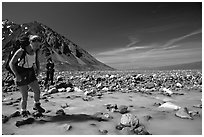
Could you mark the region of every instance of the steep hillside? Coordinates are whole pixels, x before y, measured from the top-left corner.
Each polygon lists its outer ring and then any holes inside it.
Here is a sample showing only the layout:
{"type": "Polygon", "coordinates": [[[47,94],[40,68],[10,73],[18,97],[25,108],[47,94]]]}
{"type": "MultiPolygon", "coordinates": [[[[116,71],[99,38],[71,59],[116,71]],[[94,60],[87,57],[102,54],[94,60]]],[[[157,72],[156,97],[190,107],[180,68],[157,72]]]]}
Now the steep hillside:
{"type": "MultiPolygon", "coordinates": [[[[60,71],[65,70],[114,70],[114,69],[99,61],[92,56],[86,51],[70,40],[59,34],[48,27],[47,26],[35,21],[33,22],[21,24],[16,24],[7,20],[3,20],[2,23],[2,55],[3,65],[12,47],[16,41],[22,33],[32,34],[36,34],[41,36],[43,40],[43,45],[40,54],[40,61],[42,65],[42,69],[45,69],[46,59],[51,56],[55,64],[56,70],[60,71]]],[[[4,65],[3,68],[4,70],[4,65]]]]}

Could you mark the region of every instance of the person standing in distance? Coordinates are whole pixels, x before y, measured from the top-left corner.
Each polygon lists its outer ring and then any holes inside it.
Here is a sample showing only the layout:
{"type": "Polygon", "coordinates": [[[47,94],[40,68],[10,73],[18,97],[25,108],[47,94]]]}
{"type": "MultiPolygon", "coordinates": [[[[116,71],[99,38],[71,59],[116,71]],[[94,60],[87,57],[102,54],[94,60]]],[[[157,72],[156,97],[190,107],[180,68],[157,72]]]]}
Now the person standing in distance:
{"type": "Polygon", "coordinates": [[[51,85],[55,84],[53,83],[54,71],[55,71],[54,68],[54,64],[51,58],[51,57],[47,59],[46,70],[47,68],[46,75],[45,85],[47,85],[49,80],[51,81],[51,85]]]}

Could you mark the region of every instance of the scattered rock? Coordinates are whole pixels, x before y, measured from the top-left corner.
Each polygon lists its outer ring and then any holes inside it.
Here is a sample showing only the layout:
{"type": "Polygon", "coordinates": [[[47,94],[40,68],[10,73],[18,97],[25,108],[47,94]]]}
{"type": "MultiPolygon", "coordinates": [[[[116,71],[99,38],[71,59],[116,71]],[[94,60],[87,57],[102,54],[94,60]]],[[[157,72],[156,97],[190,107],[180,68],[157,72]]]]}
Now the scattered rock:
{"type": "Polygon", "coordinates": [[[134,133],[137,135],[150,135],[150,133],[146,130],[144,126],[143,127],[142,125],[134,129],[134,133]]]}
{"type": "Polygon", "coordinates": [[[85,92],[84,95],[89,96],[94,96],[96,94],[96,90],[92,89],[90,90],[85,92]]]}
{"type": "Polygon", "coordinates": [[[94,123],[89,124],[92,126],[96,126],[96,124],[94,123]]]}
{"type": "Polygon", "coordinates": [[[123,114],[121,118],[121,122],[120,120],[121,125],[129,127],[137,127],[139,124],[139,120],[136,115],[128,113],[127,114],[123,114]]]}
{"type": "Polygon", "coordinates": [[[92,101],[94,98],[90,96],[87,96],[82,98],[84,101],[92,101]]]}
{"type": "Polygon", "coordinates": [[[187,108],[185,106],[184,108],[180,108],[176,113],[175,116],[179,117],[183,119],[192,119],[190,120],[194,119],[190,116],[190,113],[189,113],[187,108]]]}
{"type": "Polygon", "coordinates": [[[58,90],[55,88],[50,89],[48,90],[48,94],[51,94],[58,93],[58,90]]]}
{"type": "Polygon", "coordinates": [[[166,88],[164,88],[161,90],[165,93],[163,94],[166,94],[170,96],[174,93],[170,90],[166,88]]]}
{"type": "Polygon", "coordinates": [[[79,92],[83,92],[80,88],[76,87],[74,87],[74,91],[79,92]]]}
{"type": "Polygon", "coordinates": [[[181,83],[176,83],[176,87],[178,88],[182,88],[182,87],[181,83]]]}
{"type": "Polygon", "coordinates": [[[52,111],[50,110],[46,110],[45,113],[50,113],[52,111]]]}
{"type": "Polygon", "coordinates": [[[121,105],[121,107],[120,105],[118,109],[119,113],[124,114],[128,112],[128,107],[124,105],[121,105]]]}
{"type": "Polygon", "coordinates": [[[122,134],[127,135],[134,135],[134,132],[132,128],[130,127],[125,127],[121,130],[122,134]]]}
{"type": "Polygon", "coordinates": [[[2,122],[5,123],[8,121],[9,121],[9,117],[4,115],[2,115],[2,122]]]}
{"type": "Polygon", "coordinates": [[[200,115],[199,111],[189,111],[189,113],[191,117],[198,116],[200,117],[200,115]]]}
{"type": "Polygon", "coordinates": [[[66,115],[66,114],[63,109],[60,109],[56,111],[56,114],[59,115],[66,115]]]}
{"type": "Polygon", "coordinates": [[[72,126],[68,124],[66,124],[63,126],[66,131],[68,131],[72,129],[72,126]]]}
{"type": "Polygon", "coordinates": [[[66,89],[65,88],[61,88],[57,90],[60,92],[66,92],[66,89]]]}
{"type": "Polygon", "coordinates": [[[18,117],[22,115],[19,113],[21,112],[17,111],[15,112],[9,116],[10,118],[14,117],[18,117]]]}
{"type": "Polygon", "coordinates": [[[31,124],[36,120],[33,118],[27,118],[26,120],[16,121],[16,124],[14,124],[18,127],[23,126],[21,125],[31,124]]]}
{"type": "Polygon", "coordinates": [[[13,105],[13,102],[4,102],[1,104],[6,105],[13,105]]]}
{"type": "Polygon", "coordinates": [[[148,120],[152,119],[152,116],[148,115],[145,115],[144,117],[146,121],[150,121],[148,120]]]}
{"type": "Polygon", "coordinates": [[[155,106],[161,106],[161,103],[158,103],[156,102],[152,105],[155,106]]]}
{"type": "Polygon", "coordinates": [[[197,104],[199,105],[193,105],[193,107],[198,108],[202,108],[202,104],[197,104]]]}
{"type": "Polygon", "coordinates": [[[114,118],[107,113],[100,112],[96,112],[96,113],[92,115],[94,119],[97,119],[99,121],[109,121],[107,120],[112,119],[114,118]]]}
{"type": "Polygon", "coordinates": [[[8,98],[4,98],[3,101],[4,102],[10,101],[14,99],[10,97],[6,97],[8,98]]]}
{"type": "Polygon", "coordinates": [[[57,82],[62,81],[63,81],[63,76],[59,76],[61,75],[57,76],[57,82]]]}
{"type": "Polygon", "coordinates": [[[66,90],[66,92],[73,92],[75,90],[73,88],[69,87],[67,87],[66,90]]]}
{"type": "Polygon", "coordinates": [[[70,106],[66,103],[66,104],[61,105],[61,108],[65,109],[66,108],[70,106]]]}
{"type": "Polygon", "coordinates": [[[118,130],[122,130],[124,126],[120,124],[118,125],[116,125],[116,129],[118,130]]]}
{"type": "Polygon", "coordinates": [[[99,128],[99,132],[103,135],[106,135],[108,132],[108,130],[100,129],[99,128]]]}
{"type": "Polygon", "coordinates": [[[36,111],[32,113],[32,115],[35,119],[36,118],[44,117],[43,114],[37,111],[36,111]]]}
{"type": "Polygon", "coordinates": [[[179,109],[182,108],[170,102],[167,102],[165,103],[160,106],[159,107],[159,108],[163,108],[177,110],[179,109]]]}

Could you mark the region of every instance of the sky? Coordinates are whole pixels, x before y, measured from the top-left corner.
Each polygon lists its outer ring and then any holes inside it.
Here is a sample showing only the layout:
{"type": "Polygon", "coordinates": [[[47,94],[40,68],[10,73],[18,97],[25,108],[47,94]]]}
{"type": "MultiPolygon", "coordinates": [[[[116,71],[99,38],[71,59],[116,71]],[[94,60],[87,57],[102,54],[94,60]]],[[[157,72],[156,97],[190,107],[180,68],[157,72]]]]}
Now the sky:
{"type": "Polygon", "coordinates": [[[88,52],[98,60],[112,67],[119,69],[134,69],[146,67],[154,67],[202,61],[202,2],[119,2],[38,2],[2,2],[2,18],[7,19],[16,23],[19,24],[37,21],[53,29],[53,30],[69,39],[88,52]]]}

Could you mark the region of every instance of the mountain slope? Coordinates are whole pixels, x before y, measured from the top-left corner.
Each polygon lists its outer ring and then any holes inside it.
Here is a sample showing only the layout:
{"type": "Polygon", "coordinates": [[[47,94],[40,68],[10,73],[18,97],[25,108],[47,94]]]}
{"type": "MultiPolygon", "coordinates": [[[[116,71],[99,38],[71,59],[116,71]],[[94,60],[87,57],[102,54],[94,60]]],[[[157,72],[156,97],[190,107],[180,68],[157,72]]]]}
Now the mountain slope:
{"type": "Polygon", "coordinates": [[[16,24],[7,20],[3,20],[2,25],[2,58],[3,62],[6,60],[12,47],[21,34],[25,33],[30,34],[36,34],[42,37],[44,43],[41,50],[40,55],[40,60],[42,67],[43,71],[45,68],[46,60],[48,57],[52,57],[53,61],[54,61],[56,70],[62,71],[63,70],[114,70],[114,69],[101,62],[97,60],[86,51],[81,48],[76,44],[70,40],[61,35],[54,31],[50,28],[45,25],[42,24],[35,21],[33,22],[21,24],[16,24]]]}

